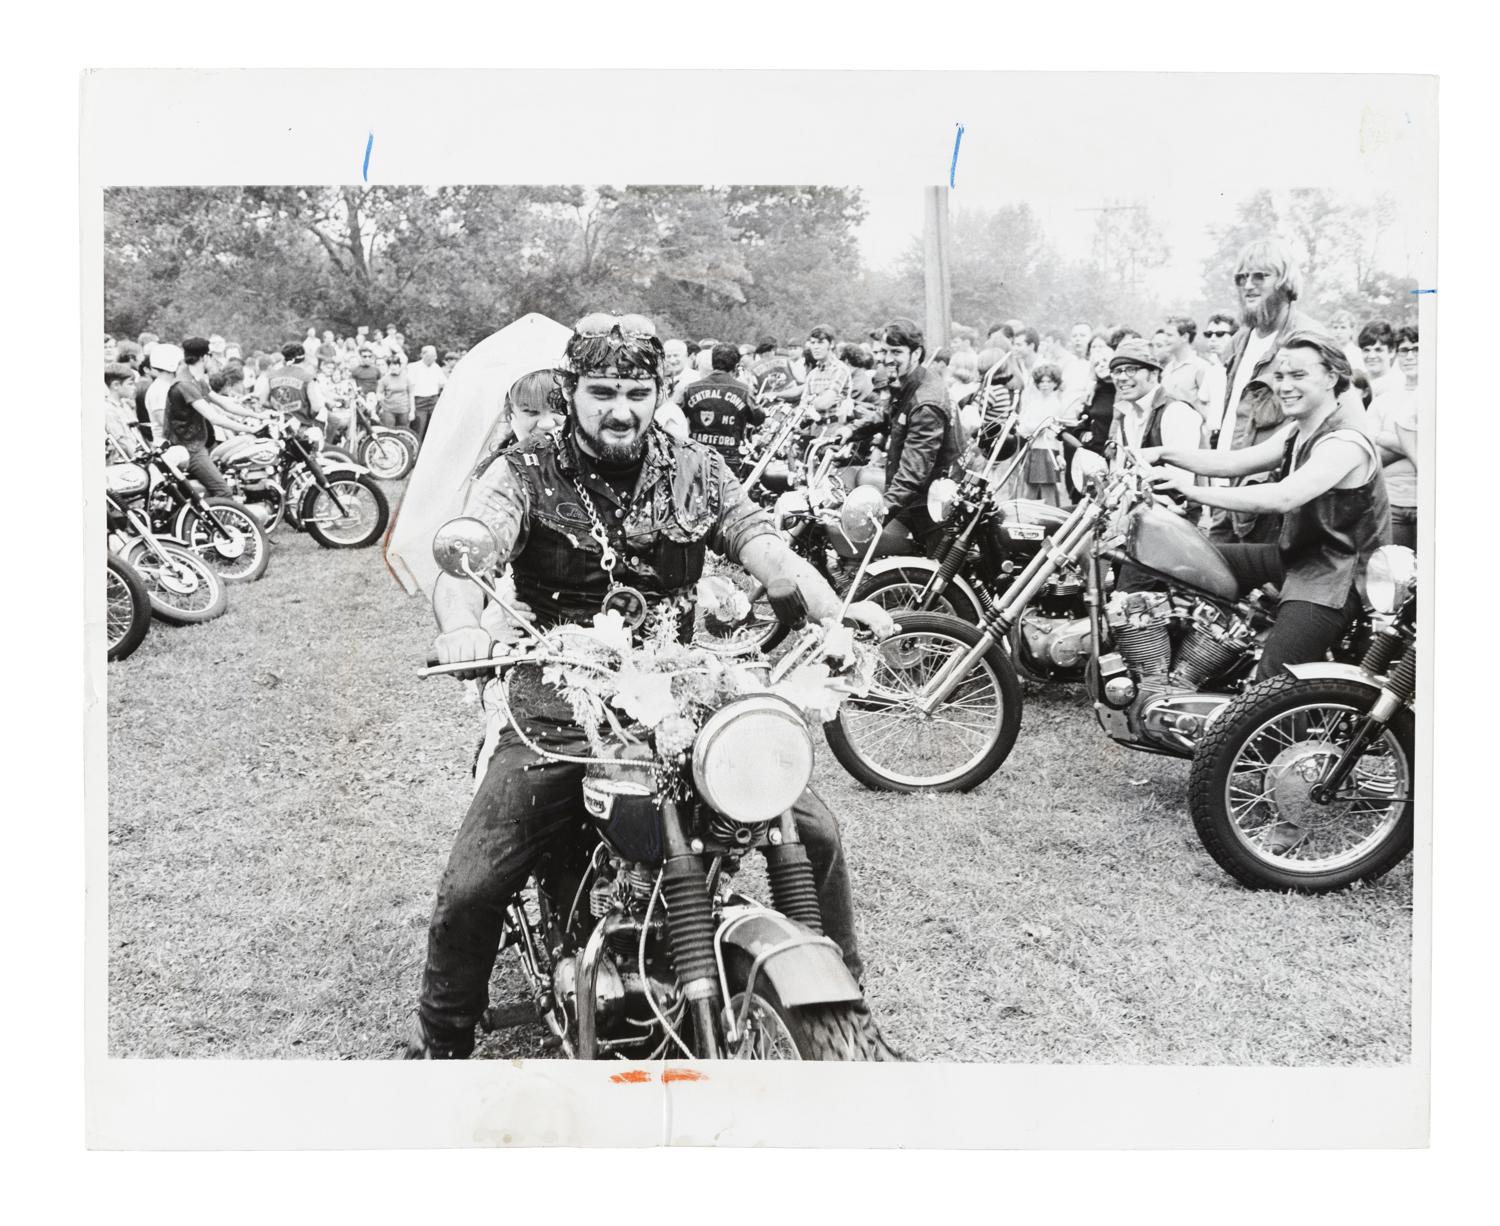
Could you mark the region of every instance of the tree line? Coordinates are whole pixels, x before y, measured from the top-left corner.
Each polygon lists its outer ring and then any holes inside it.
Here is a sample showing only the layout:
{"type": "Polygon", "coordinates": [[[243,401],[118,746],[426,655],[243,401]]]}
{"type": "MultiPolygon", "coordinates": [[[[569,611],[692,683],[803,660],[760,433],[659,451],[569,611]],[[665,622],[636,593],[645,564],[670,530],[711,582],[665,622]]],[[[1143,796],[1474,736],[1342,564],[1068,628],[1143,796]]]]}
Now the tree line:
{"type": "MultiPolygon", "coordinates": [[[[214,330],[250,348],[270,348],[314,325],[341,333],[396,324],[414,341],[467,347],[523,313],[536,311],[568,323],[586,308],[638,311],[653,317],[664,335],[748,340],[768,332],[787,341],[820,322],[853,337],[893,315],[924,316],[920,237],[890,271],[863,267],[857,233],[866,211],[859,188],[792,186],[661,186],[622,187],[536,186],[110,188],[105,197],[104,262],[107,331],[128,338],[148,329],[169,337],[214,330]]],[[[1241,203],[1234,223],[1215,232],[1214,254],[1204,263],[1204,295],[1199,302],[1164,301],[1150,289],[1151,275],[1171,258],[1171,248],[1146,202],[1114,202],[1098,218],[1093,249],[1085,260],[1063,260],[1028,204],[956,211],[951,224],[953,321],[976,328],[1013,316],[1062,333],[1075,321],[1151,323],[1174,311],[1201,312],[1233,303],[1228,284],[1235,253],[1247,238],[1274,232],[1289,237],[1303,265],[1305,302],[1316,316],[1346,305],[1360,318],[1414,318],[1413,285],[1375,267],[1375,246],[1396,217],[1388,201],[1361,207],[1317,189],[1280,197],[1262,191],[1241,203]]]]}

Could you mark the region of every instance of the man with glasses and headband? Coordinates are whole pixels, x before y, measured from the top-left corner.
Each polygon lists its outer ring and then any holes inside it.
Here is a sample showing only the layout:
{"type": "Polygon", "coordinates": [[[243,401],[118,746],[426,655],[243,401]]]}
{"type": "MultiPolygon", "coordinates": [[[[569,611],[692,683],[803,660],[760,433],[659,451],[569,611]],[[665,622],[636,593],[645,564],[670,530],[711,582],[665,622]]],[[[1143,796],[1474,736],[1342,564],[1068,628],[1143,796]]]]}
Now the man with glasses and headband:
{"type": "MultiPolygon", "coordinates": [[[[592,314],[577,322],[551,394],[567,418],[564,429],[536,435],[498,457],[472,485],[463,510],[491,527],[510,566],[517,596],[541,627],[589,623],[601,609],[617,609],[631,621],[653,606],[675,605],[690,628],[693,593],[710,548],[765,583],[788,577],[798,584],[812,619],[836,617],[841,601],[810,565],[794,555],[715,450],[673,438],[653,423],[666,389],[665,351],[652,323],[643,317],[592,314]]],[[[583,767],[538,758],[509,727],[500,735],[454,845],[434,909],[415,1034],[407,1058],[466,1058],[472,1051],[508,904],[544,854],[565,854],[578,825],[583,767]]],[[[793,809],[813,867],[824,924],[857,979],[863,974],[855,940],[852,899],[837,823],[810,789],[793,809]]],[[[434,587],[437,659],[445,664],[490,657],[496,643],[482,626],[483,594],[473,585],[443,573],[434,587]]],[[[587,753],[587,742],[565,697],[524,666],[511,679],[511,709],[536,742],[559,754],[587,753]]],[[[881,607],[862,601],[849,614],[881,636],[892,631],[891,619],[881,607]]]]}

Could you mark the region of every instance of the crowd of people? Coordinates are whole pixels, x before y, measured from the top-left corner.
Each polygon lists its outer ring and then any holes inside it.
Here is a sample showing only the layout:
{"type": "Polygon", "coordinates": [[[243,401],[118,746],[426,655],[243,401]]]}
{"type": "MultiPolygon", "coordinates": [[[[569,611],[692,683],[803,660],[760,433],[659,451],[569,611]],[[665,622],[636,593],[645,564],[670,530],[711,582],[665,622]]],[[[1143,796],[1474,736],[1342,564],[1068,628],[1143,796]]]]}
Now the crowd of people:
{"type": "Polygon", "coordinates": [[[145,442],[161,441],[185,447],[189,454],[188,473],[212,495],[228,491],[210,453],[225,436],[258,430],[261,410],[274,409],[324,429],[328,442],[337,443],[350,429],[356,397],[368,397],[382,426],[410,429],[423,439],[449,374],[463,355],[459,349],[446,349],[440,361],[436,345],[422,345],[415,360],[408,358],[405,336],[393,325],[384,330],[360,326],[354,336],[337,337],[330,329],[285,343],[278,351],[244,350],[241,345],[218,334],[188,337],[175,344],[146,331],[133,341],[104,337],[105,428],[109,455],[129,457],[145,442]]]}

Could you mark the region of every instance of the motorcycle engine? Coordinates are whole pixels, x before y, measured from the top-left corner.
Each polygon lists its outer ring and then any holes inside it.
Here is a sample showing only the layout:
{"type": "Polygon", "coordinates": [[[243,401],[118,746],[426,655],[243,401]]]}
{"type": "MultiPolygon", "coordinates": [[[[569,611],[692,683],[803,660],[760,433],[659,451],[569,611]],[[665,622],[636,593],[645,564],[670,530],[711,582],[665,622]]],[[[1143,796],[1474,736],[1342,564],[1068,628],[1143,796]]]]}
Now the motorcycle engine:
{"type": "Polygon", "coordinates": [[[1106,731],[1116,739],[1150,744],[1177,753],[1191,753],[1199,737],[1231,696],[1205,688],[1221,681],[1249,654],[1256,644],[1256,634],[1244,619],[1208,602],[1153,592],[1117,592],[1110,598],[1105,612],[1119,655],[1129,675],[1106,678],[1102,702],[1095,705],[1106,731]]]}

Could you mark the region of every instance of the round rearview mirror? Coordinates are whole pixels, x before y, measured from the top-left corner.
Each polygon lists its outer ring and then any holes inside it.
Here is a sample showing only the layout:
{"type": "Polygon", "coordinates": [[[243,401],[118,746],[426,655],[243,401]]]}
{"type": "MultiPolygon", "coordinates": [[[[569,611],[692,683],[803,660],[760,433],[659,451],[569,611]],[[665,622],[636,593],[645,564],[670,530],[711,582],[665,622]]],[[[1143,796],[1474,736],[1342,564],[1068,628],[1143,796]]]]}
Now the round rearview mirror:
{"type": "Polygon", "coordinates": [[[854,489],[845,500],[840,510],[840,526],[847,539],[858,547],[868,544],[881,530],[883,498],[881,491],[871,486],[862,485],[854,489]]]}
{"type": "Polygon", "coordinates": [[[1081,447],[1075,450],[1072,460],[1070,473],[1074,487],[1081,491],[1087,490],[1091,481],[1096,480],[1108,472],[1108,462],[1096,453],[1081,447]]]}
{"type": "Polygon", "coordinates": [[[474,517],[459,517],[445,523],[436,532],[433,542],[433,557],[445,572],[460,578],[468,577],[468,569],[481,574],[493,570],[499,560],[499,545],[489,527],[474,517]]]}

